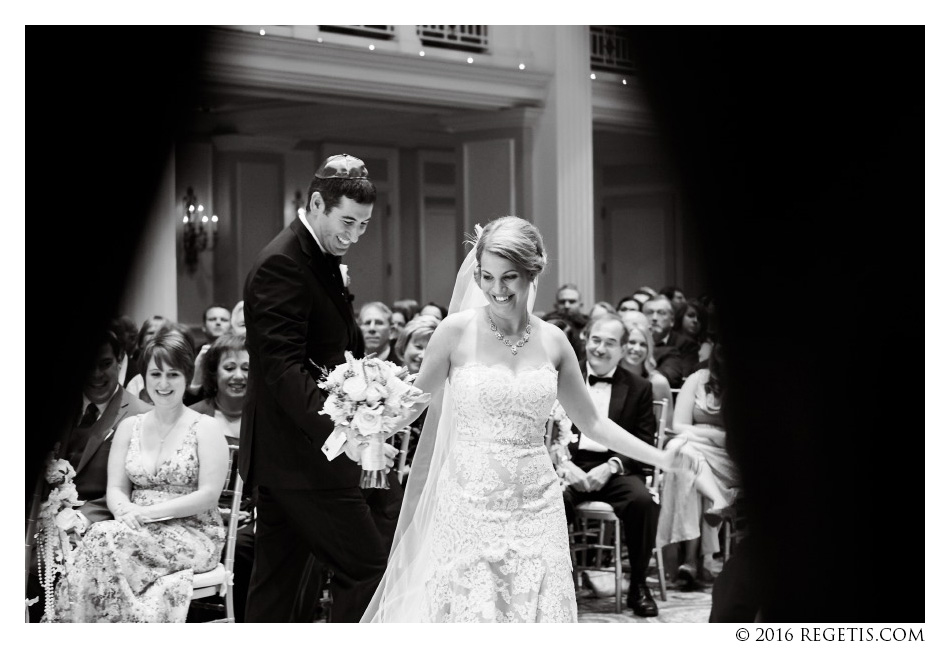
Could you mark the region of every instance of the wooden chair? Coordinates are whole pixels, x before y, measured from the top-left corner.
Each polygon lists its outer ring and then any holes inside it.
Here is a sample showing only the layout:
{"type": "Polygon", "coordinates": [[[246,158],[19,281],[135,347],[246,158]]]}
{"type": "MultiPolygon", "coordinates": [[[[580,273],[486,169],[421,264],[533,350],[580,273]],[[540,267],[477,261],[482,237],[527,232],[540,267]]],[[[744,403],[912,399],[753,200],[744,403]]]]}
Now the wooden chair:
{"type": "MultiPolygon", "coordinates": [[[[623,599],[622,526],[611,505],[603,502],[592,501],[579,504],[575,509],[578,528],[572,532],[571,552],[575,565],[575,578],[580,579],[581,570],[594,571],[613,571],[615,576],[616,613],[621,613],[623,608],[623,599]],[[603,558],[605,550],[612,553],[611,567],[603,567],[603,558]],[[589,564],[586,559],[589,549],[595,552],[595,561],[593,565],[589,564]],[[597,524],[595,528],[589,527],[592,522],[597,524]]],[[[654,437],[654,445],[660,447],[665,433],[668,411],[668,401],[664,399],[660,401],[654,401],[654,411],[657,424],[654,437]]],[[[660,597],[662,601],[667,601],[665,574],[662,553],[656,546],[653,551],[659,575],[660,597]]],[[[658,472],[649,466],[644,466],[647,486],[657,503],[659,503],[658,472]]]]}
{"type": "Polygon", "coordinates": [[[192,601],[217,595],[224,599],[224,604],[210,602],[192,603],[197,607],[223,612],[224,618],[210,621],[214,623],[235,623],[234,609],[233,572],[236,538],[239,526],[239,517],[243,488],[243,482],[236,468],[238,445],[229,445],[229,463],[225,488],[222,493],[222,498],[230,498],[230,509],[221,511],[227,514],[228,520],[227,537],[221,561],[214,570],[194,575],[192,601]]]}

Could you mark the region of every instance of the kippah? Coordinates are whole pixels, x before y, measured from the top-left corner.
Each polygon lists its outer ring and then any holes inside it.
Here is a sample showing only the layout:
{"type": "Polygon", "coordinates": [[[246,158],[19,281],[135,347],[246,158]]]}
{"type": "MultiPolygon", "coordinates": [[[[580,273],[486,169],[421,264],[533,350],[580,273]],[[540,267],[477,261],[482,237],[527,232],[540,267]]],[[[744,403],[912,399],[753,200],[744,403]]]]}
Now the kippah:
{"type": "Polygon", "coordinates": [[[339,154],[328,157],[318,169],[315,174],[315,177],[323,179],[334,178],[368,178],[368,172],[362,160],[347,154],[339,154]]]}

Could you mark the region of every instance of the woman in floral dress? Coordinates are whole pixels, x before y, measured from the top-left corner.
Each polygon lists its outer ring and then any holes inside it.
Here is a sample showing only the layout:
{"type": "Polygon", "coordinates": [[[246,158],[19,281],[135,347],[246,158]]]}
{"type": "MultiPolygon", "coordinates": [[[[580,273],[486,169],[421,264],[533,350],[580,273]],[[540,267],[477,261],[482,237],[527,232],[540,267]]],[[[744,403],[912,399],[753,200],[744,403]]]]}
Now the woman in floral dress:
{"type": "Polygon", "coordinates": [[[184,622],[190,601],[194,574],[212,570],[220,559],[226,533],[216,506],[227,474],[228,451],[224,430],[217,420],[184,407],[183,398],[194,371],[193,349],[181,332],[170,329],[160,332],[144,349],[145,386],[156,407],[152,411],[123,421],[116,432],[109,458],[107,503],[115,519],[94,524],[83,538],[63,579],[57,585],[55,620],[78,622],[184,622]]]}

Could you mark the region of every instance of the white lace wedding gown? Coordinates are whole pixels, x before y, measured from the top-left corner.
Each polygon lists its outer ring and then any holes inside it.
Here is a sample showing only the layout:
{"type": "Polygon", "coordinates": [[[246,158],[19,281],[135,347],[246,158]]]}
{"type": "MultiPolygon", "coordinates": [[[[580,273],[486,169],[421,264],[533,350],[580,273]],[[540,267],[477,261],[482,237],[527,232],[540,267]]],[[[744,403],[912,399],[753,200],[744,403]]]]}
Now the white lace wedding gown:
{"type": "Polygon", "coordinates": [[[561,487],[544,446],[545,424],[557,395],[557,372],[550,363],[513,371],[505,366],[470,362],[453,369],[450,376],[454,393],[457,440],[441,471],[426,570],[423,620],[442,622],[576,622],[577,612],[561,487]]]}

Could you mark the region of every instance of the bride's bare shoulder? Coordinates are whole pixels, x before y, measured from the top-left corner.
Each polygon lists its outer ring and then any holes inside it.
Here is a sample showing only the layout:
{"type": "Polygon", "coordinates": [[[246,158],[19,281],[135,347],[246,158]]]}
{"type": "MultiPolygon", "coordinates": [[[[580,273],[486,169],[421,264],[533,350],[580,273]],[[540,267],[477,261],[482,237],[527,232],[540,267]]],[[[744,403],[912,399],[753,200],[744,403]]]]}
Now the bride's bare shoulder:
{"type": "Polygon", "coordinates": [[[444,318],[437,328],[444,329],[448,332],[456,333],[460,334],[473,322],[476,314],[476,309],[467,310],[451,314],[444,318]]]}
{"type": "Polygon", "coordinates": [[[450,345],[457,344],[466,330],[474,322],[475,310],[467,310],[460,312],[451,314],[444,318],[437,327],[432,337],[431,343],[437,341],[450,345]]]}
{"type": "Polygon", "coordinates": [[[542,342],[552,363],[555,367],[559,367],[561,359],[565,356],[565,348],[571,350],[570,343],[564,333],[558,326],[532,315],[532,323],[540,334],[542,342]]]}

